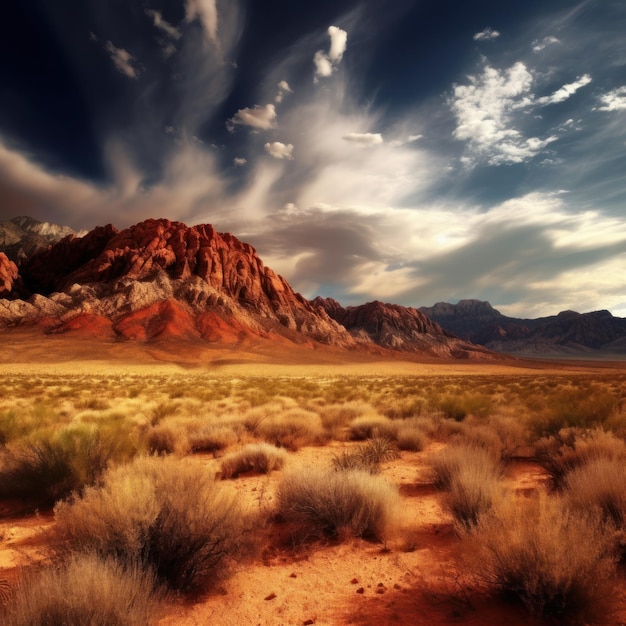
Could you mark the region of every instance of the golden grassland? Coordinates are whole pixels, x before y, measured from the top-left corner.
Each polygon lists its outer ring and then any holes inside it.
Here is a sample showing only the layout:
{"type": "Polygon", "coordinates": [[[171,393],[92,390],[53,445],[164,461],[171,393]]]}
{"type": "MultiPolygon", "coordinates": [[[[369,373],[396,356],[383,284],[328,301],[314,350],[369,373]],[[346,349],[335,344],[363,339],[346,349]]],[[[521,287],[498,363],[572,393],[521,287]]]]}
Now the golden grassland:
{"type": "Polygon", "coordinates": [[[626,371],[613,364],[506,362],[499,363],[377,362],[365,358],[348,363],[337,358],[311,364],[295,358],[290,364],[240,355],[235,359],[219,354],[205,365],[100,358],[58,362],[5,361],[0,367],[0,510],[16,527],[20,516],[48,516],[38,559],[2,566],[0,546],[0,618],[5,624],[107,624],[246,623],[245,608],[220,599],[220,590],[246,598],[257,577],[265,579],[317,553],[331,556],[349,545],[341,557],[346,563],[369,559],[374,545],[383,559],[413,570],[411,583],[396,584],[394,600],[353,610],[330,603],[321,590],[333,581],[319,581],[318,602],[306,602],[312,618],[295,621],[296,599],[273,610],[271,594],[254,606],[266,624],[293,623],[450,623],[452,613],[466,623],[620,623],[626,616],[622,560],[626,551],[626,371]],[[436,510],[435,522],[424,517],[426,502],[436,510]],[[432,570],[422,570],[427,555],[432,570]]]}

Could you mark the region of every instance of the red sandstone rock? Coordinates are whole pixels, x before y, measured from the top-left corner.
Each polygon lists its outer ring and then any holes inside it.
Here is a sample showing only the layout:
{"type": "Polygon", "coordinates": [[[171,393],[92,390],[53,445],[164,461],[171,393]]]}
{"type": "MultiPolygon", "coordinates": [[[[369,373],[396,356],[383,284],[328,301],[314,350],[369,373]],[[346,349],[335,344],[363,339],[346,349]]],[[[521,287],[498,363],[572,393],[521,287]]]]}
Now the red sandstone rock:
{"type": "Polygon", "coordinates": [[[0,298],[6,298],[14,291],[14,285],[18,280],[18,270],[16,265],[11,261],[8,258],[4,253],[0,253],[0,298]]]}

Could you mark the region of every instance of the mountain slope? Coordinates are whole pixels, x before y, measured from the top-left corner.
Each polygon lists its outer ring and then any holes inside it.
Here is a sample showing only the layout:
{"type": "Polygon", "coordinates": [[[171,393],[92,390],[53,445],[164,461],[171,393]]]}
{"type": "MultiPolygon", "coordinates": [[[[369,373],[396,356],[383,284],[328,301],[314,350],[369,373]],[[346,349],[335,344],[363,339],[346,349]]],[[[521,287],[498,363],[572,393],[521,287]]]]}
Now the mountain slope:
{"type": "Polygon", "coordinates": [[[445,331],[417,309],[376,301],[357,306],[343,307],[334,299],[318,297],[311,303],[325,310],[328,315],[344,327],[354,336],[359,339],[369,341],[381,346],[392,349],[455,358],[484,358],[488,352],[445,331]]]}
{"type": "Polygon", "coordinates": [[[594,351],[623,351],[626,344],[626,319],[615,317],[608,311],[599,311],[581,314],[573,311],[564,311],[555,316],[532,319],[523,319],[504,316],[487,302],[472,300],[461,300],[456,305],[447,303],[438,303],[431,307],[420,307],[421,311],[444,328],[462,337],[496,351],[512,353],[558,354],[594,351]]]}

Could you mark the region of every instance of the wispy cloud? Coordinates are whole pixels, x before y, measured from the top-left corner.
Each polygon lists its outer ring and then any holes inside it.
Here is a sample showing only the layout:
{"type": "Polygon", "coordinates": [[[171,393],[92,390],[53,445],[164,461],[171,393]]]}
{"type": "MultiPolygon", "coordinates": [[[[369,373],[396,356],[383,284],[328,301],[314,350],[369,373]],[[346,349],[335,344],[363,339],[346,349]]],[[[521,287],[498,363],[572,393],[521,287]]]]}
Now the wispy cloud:
{"type": "Polygon", "coordinates": [[[180,30],[165,20],[162,16],[161,12],[150,9],[145,9],[145,14],[152,18],[154,26],[173,39],[178,40],[182,34],[180,30]]]}
{"type": "Polygon", "coordinates": [[[216,0],[185,0],[186,22],[192,22],[197,19],[200,21],[207,36],[213,43],[218,44],[218,13],[216,4],[216,0]]]}
{"type": "Polygon", "coordinates": [[[600,101],[602,104],[595,110],[611,112],[612,111],[619,111],[626,110],[626,86],[621,86],[600,96],[600,101]]]}
{"type": "Polygon", "coordinates": [[[538,53],[542,51],[549,46],[554,45],[560,43],[560,41],[557,37],[553,36],[548,36],[540,40],[535,40],[532,44],[532,48],[533,52],[538,53]]]}
{"type": "Polygon", "coordinates": [[[474,34],[472,38],[476,41],[487,41],[496,39],[500,36],[500,32],[489,27],[487,27],[481,31],[474,34]]]}
{"type": "Polygon", "coordinates": [[[358,144],[364,146],[370,146],[379,144],[383,143],[383,136],[379,133],[349,133],[342,136],[342,139],[349,142],[358,144]]]}
{"type": "Polygon", "coordinates": [[[274,104],[268,104],[264,106],[257,105],[252,108],[239,109],[233,117],[228,120],[226,124],[229,130],[233,131],[236,125],[248,126],[256,129],[267,130],[275,127],[277,114],[274,104]]]}
{"type": "Polygon", "coordinates": [[[592,82],[592,78],[589,74],[585,74],[574,82],[564,85],[549,96],[540,97],[536,101],[538,104],[543,105],[559,103],[563,102],[569,98],[581,88],[592,82]]]}
{"type": "Polygon", "coordinates": [[[139,77],[139,69],[135,57],[123,48],[117,48],[111,41],[107,41],[105,45],[105,49],[109,54],[114,64],[118,70],[129,78],[136,79],[139,77]]]}
{"type": "Polygon", "coordinates": [[[293,93],[293,91],[289,85],[286,80],[281,80],[278,84],[278,92],[275,98],[275,103],[280,103],[283,101],[285,94],[293,93]]]}

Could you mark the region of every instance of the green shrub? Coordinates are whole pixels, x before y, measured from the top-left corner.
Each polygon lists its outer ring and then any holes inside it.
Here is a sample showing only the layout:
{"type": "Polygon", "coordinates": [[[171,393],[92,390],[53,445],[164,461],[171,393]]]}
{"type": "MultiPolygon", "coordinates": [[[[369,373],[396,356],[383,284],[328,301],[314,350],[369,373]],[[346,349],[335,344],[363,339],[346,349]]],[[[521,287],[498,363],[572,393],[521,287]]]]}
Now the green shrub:
{"type": "Polygon", "coordinates": [[[159,604],[159,596],[154,590],[154,578],[137,567],[125,567],[112,560],[102,560],[94,555],[83,555],[72,558],[61,567],[50,567],[39,572],[36,576],[22,580],[1,617],[4,626],[145,626],[154,620],[159,604]]]}
{"type": "Polygon", "coordinates": [[[268,473],[282,468],[288,455],[285,450],[266,443],[248,444],[240,450],[227,455],[221,459],[221,475],[222,479],[236,478],[240,473],[251,472],[268,473]]]}
{"type": "Polygon", "coordinates": [[[112,556],[131,567],[139,565],[154,571],[158,579],[175,589],[189,590],[218,577],[230,559],[238,553],[246,519],[231,493],[219,488],[211,477],[203,470],[173,457],[140,457],[130,464],[116,467],[106,473],[102,486],[87,488],[83,496],[71,502],[62,502],[55,507],[56,531],[61,542],[67,549],[96,553],[104,557],[112,556]]]}
{"type": "Polygon", "coordinates": [[[278,486],[277,496],[278,512],[284,519],[298,523],[307,532],[313,535],[320,534],[335,537],[346,531],[357,537],[380,540],[386,538],[392,529],[400,501],[396,488],[379,477],[362,471],[326,471],[310,468],[300,468],[283,476],[278,486]]]}
{"type": "Polygon", "coordinates": [[[512,594],[522,602],[534,617],[552,616],[564,623],[593,621],[612,594],[615,559],[612,553],[612,540],[599,515],[573,513],[561,498],[542,495],[531,498],[508,498],[490,514],[483,516],[475,530],[467,535],[468,565],[477,580],[491,588],[512,594]]]}

